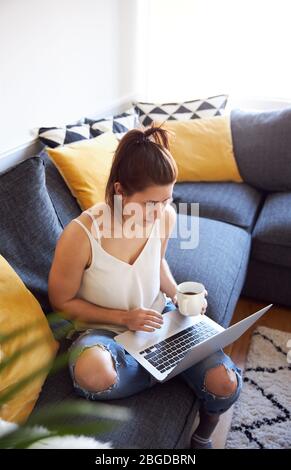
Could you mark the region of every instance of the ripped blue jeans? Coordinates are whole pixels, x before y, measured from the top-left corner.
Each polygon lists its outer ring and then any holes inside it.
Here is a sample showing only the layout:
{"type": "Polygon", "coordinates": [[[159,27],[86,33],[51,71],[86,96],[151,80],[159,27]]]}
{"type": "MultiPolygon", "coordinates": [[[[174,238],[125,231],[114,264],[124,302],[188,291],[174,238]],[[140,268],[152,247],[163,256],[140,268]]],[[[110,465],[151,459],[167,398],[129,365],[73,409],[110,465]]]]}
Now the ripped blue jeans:
{"type": "MultiPolygon", "coordinates": [[[[75,391],[79,395],[90,400],[108,400],[124,398],[138,393],[146,389],[154,386],[158,381],[144,368],[119,344],[114,339],[115,333],[107,330],[95,329],[89,329],[82,333],[73,343],[70,347],[69,367],[75,391]],[[74,367],[77,359],[84,350],[98,345],[110,352],[112,357],[117,375],[115,383],[105,390],[93,392],[85,389],[79,386],[74,377],[74,367]]],[[[179,375],[188,385],[192,389],[208,414],[220,414],[225,412],[237,399],[240,393],[242,385],[242,372],[221,349],[215,353],[179,374],[179,375]],[[208,371],[223,364],[227,371],[234,370],[237,380],[237,386],[235,392],[229,396],[221,396],[215,395],[206,389],[205,378],[208,371]]],[[[175,309],[175,305],[169,299],[162,313],[175,309]]]]}

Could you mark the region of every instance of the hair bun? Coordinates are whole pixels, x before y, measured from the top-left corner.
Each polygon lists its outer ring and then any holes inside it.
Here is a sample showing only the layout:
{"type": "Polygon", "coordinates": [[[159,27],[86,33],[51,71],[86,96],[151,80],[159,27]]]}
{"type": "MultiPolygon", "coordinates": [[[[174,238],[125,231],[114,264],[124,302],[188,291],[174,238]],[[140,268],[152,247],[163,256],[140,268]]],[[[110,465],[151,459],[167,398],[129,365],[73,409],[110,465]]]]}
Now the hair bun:
{"type": "Polygon", "coordinates": [[[152,136],[154,142],[159,145],[164,147],[169,150],[169,141],[168,134],[174,134],[170,131],[162,128],[162,126],[164,122],[158,126],[156,125],[154,121],[153,121],[150,126],[150,127],[145,128],[144,133],[147,139],[152,136]]]}
{"type": "Polygon", "coordinates": [[[141,133],[143,134],[141,135],[136,139],[136,143],[142,143],[149,142],[149,140],[146,134],[145,133],[141,133]]]}

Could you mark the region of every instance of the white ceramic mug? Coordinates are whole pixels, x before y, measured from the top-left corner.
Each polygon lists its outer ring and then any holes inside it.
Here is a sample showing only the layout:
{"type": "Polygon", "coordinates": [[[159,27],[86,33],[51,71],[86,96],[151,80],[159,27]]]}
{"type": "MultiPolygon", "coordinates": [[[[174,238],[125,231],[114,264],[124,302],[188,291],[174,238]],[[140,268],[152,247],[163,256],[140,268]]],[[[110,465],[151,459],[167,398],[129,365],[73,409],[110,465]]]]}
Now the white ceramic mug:
{"type": "Polygon", "coordinates": [[[202,309],[204,305],[205,292],[205,288],[203,284],[196,282],[192,282],[183,282],[177,286],[177,298],[178,306],[180,313],[187,316],[188,315],[192,316],[201,314],[202,309]]]}

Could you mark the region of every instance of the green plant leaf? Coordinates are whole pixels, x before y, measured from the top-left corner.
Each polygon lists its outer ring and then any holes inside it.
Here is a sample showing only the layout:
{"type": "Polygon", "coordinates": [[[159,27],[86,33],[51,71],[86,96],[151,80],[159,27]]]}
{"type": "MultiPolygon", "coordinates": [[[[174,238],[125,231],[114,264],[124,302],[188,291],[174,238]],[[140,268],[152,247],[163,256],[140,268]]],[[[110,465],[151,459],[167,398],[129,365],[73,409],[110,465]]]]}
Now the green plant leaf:
{"type": "Polygon", "coordinates": [[[69,354],[67,350],[66,352],[58,356],[52,361],[48,361],[47,364],[35,370],[26,376],[18,382],[12,385],[6,389],[0,392],[0,406],[6,403],[10,400],[21,390],[32,381],[39,376],[43,374],[49,373],[54,373],[62,368],[67,365],[69,354]]]}
{"type": "MultiPolygon", "coordinates": [[[[3,344],[25,333],[29,330],[43,324],[43,318],[34,321],[27,325],[17,328],[12,331],[8,333],[1,333],[0,329],[0,344],[3,344]]],[[[45,316],[50,326],[57,322],[57,320],[65,320],[70,323],[68,326],[64,325],[58,330],[64,334],[61,337],[56,339],[60,339],[63,337],[73,328],[72,323],[61,315],[62,312],[52,312],[45,316]]]]}
{"type": "Polygon", "coordinates": [[[29,425],[24,425],[0,438],[0,448],[4,449],[11,448],[26,448],[36,442],[51,437],[69,435],[95,435],[108,431],[122,422],[129,420],[133,414],[126,408],[117,406],[113,406],[94,402],[94,403],[73,400],[69,400],[56,405],[49,405],[35,413],[29,420],[29,425]],[[82,417],[86,418],[90,417],[91,421],[86,421],[85,423],[63,422],[67,419],[74,419],[79,421],[82,417]]]}
{"type": "Polygon", "coordinates": [[[78,415],[78,417],[85,416],[95,417],[104,420],[109,420],[126,421],[131,417],[131,413],[125,407],[114,406],[96,402],[90,403],[89,401],[77,400],[67,400],[58,405],[49,405],[37,412],[37,414],[30,419],[29,425],[44,425],[51,428],[58,423],[62,423],[63,418],[73,413],[78,415]]]}
{"type": "Polygon", "coordinates": [[[45,338],[50,338],[50,335],[42,335],[42,336],[27,344],[24,347],[20,348],[7,358],[4,357],[0,363],[0,373],[6,368],[11,365],[18,360],[19,357],[26,353],[31,351],[45,340],[45,338]]]}
{"type": "Polygon", "coordinates": [[[14,431],[4,435],[4,436],[0,437],[0,449],[21,449],[26,448],[38,441],[55,435],[57,434],[48,430],[42,429],[37,430],[26,426],[22,426],[24,427],[20,427],[14,431]]]}
{"type": "MultiPolygon", "coordinates": [[[[115,426],[116,422],[120,422],[130,419],[131,415],[129,411],[125,408],[97,403],[92,403],[84,401],[69,400],[59,404],[50,405],[36,412],[29,420],[29,425],[21,426],[0,438],[0,448],[25,448],[38,441],[52,436],[73,435],[94,435],[108,430],[115,426]],[[84,418],[86,422],[80,424],[80,418],[84,418]],[[46,426],[42,429],[38,426],[46,426]],[[77,419],[77,423],[73,421],[77,419]]],[[[59,355],[53,360],[48,361],[45,365],[33,371],[18,382],[0,392],[0,407],[12,399],[15,395],[32,381],[40,375],[47,374],[53,374],[68,365],[69,353],[67,350],[65,353],[59,355]]],[[[1,361],[0,368],[0,372],[12,364],[22,355],[31,350],[44,339],[42,338],[36,339],[17,351],[11,356],[1,361]]],[[[24,334],[27,330],[39,325],[42,320],[38,320],[28,325],[14,330],[8,334],[0,334],[0,341],[2,344],[9,341],[18,336],[24,334]]],[[[57,328],[57,339],[61,339],[72,329],[72,325],[68,324],[57,328]]],[[[53,312],[47,316],[50,325],[60,319],[66,319],[58,312],[53,312]]]]}

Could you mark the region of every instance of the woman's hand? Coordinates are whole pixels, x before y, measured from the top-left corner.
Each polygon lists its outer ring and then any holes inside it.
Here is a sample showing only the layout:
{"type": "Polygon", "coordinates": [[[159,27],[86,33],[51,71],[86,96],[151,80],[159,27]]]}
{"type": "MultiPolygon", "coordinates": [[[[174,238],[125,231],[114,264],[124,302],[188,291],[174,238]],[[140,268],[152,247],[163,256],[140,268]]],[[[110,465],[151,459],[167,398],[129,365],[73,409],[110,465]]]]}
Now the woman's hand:
{"type": "Polygon", "coordinates": [[[129,330],[134,331],[141,331],[152,332],[156,329],[161,327],[163,323],[163,315],[155,310],[142,308],[135,308],[137,309],[132,309],[127,312],[125,320],[125,323],[129,330]]]}
{"type": "MultiPolygon", "coordinates": [[[[208,299],[204,298],[204,304],[201,311],[201,315],[205,314],[208,304],[207,300],[208,299]]],[[[208,296],[208,292],[205,288],[204,293],[205,297],[208,296]]]]}
{"type": "Polygon", "coordinates": [[[176,307],[178,307],[177,294],[175,294],[171,299],[173,303],[176,307]]]}

